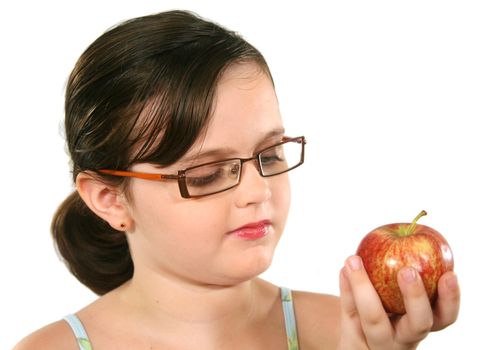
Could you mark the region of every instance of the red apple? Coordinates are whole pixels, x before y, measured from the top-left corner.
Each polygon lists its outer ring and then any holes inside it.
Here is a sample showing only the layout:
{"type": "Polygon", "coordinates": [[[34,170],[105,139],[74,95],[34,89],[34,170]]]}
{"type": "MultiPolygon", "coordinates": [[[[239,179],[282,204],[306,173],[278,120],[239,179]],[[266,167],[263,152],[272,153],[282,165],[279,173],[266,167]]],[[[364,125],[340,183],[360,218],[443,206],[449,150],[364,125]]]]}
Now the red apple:
{"type": "Polygon", "coordinates": [[[384,307],[388,313],[399,314],[406,313],[402,297],[397,281],[397,274],[400,269],[407,266],[415,269],[420,274],[431,303],[436,299],[438,281],[442,274],[453,269],[453,255],[451,249],[446,240],[440,233],[428,226],[417,224],[417,220],[428,213],[423,211],[410,223],[401,223],[389,224],[376,228],[365,236],[358,247],[356,254],[360,256],[370,279],[380,297],[384,307]]]}

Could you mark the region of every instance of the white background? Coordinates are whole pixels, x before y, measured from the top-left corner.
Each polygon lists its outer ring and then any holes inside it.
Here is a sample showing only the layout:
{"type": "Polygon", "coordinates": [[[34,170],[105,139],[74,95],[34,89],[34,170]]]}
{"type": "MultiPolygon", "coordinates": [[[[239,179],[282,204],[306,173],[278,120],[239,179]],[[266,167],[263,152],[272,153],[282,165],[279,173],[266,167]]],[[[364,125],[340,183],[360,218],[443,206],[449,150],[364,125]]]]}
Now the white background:
{"type": "Polygon", "coordinates": [[[263,276],[277,284],[310,291],[338,294],[338,271],[347,256],[353,253],[364,234],[382,224],[410,220],[423,208],[430,214],[420,222],[438,229],[446,236],[454,251],[456,268],[464,295],[459,322],[446,330],[429,336],[419,349],[462,349],[464,342],[475,348],[482,338],[477,320],[483,313],[481,260],[483,236],[482,219],[484,206],[483,163],[484,142],[482,121],[484,113],[484,9],[481,1],[301,1],[287,3],[256,1],[34,1],[2,1],[0,26],[1,170],[1,251],[0,348],[7,349],[31,331],[77,310],[96,297],[72,277],[56,256],[49,234],[50,219],[57,206],[72,189],[68,163],[61,131],[65,82],[74,62],[85,48],[106,29],[124,19],[175,8],[188,9],[239,32],[263,52],[271,67],[287,129],[291,135],[305,134],[308,140],[306,165],[292,173],[293,201],[289,222],[272,267],[263,276]]]}

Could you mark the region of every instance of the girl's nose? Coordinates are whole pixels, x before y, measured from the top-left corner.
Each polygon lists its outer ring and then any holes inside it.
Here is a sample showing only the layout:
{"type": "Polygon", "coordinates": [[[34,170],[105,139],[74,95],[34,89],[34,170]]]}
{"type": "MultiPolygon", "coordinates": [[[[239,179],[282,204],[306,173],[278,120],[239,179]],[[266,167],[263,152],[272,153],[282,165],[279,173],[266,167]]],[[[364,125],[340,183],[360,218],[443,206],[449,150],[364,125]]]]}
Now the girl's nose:
{"type": "Polygon", "coordinates": [[[271,199],[271,192],[268,183],[269,178],[262,177],[259,172],[257,160],[253,160],[244,164],[241,175],[240,182],[236,189],[236,203],[238,207],[244,207],[251,204],[259,204],[271,199]]]}

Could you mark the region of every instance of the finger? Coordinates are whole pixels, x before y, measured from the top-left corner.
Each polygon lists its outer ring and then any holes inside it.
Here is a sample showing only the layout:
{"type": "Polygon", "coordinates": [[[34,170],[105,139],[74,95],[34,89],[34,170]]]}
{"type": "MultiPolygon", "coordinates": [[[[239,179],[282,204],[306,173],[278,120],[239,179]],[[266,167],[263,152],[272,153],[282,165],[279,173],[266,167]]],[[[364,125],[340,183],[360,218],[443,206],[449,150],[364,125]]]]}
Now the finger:
{"type": "Polygon", "coordinates": [[[410,267],[403,267],[398,274],[398,283],[403,297],[406,313],[403,317],[400,318],[396,326],[396,341],[401,344],[414,344],[425,338],[432,328],[433,322],[433,312],[425,288],[418,272],[414,269],[410,267]]]}
{"type": "Polygon", "coordinates": [[[350,348],[355,349],[360,347],[355,344],[361,344],[361,348],[364,348],[365,338],[362,330],[358,313],[349,282],[344,272],[344,267],[340,272],[339,280],[340,290],[341,320],[340,348],[350,348]]]}
{"type": "Polygon", "coordinates": [[[358,318],[358,312],[356,308],[356,305],[354,301],[352,293],[351,288],[347,279],[344,272],[344,269],[341,269],[339,279],[340,293],[340,297],[341,309],[344,316],[350,319],[358,318]]]}
{"type": "Polygon", "coordinates": [[[352,291],[353,300],[357,310],[361,324],[362,329],[365,335],[368,346],[372,349],[388,349],[393,339],[393,329],[391,324],[378,295],[367,275],[359,256],[352,256],[346,260],[344,271],[352,291]]]}
{"type": "Polygon", "coordinates": [[[453,272],[447,272],[439,279],[438,286],[438,297],[434,306],[434,324],[432,328],[433,331],[438,331],[450,325],[456,321],[458,315],[460,303],[460,290],[456,274],[453,272]]]}

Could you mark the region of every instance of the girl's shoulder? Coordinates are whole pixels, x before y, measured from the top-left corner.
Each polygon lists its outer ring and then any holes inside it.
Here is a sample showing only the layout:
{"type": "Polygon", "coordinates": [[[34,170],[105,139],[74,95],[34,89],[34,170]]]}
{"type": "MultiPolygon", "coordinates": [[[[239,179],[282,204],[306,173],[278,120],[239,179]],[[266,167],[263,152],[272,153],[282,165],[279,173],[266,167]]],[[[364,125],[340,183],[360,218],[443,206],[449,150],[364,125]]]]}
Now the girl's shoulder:
{"type": "Polygon", "coordinates": [[[340,304],[339,297],[331,295],[300,291],[292,291],[294,307],[296,316],[298,336],[301,348],[314,349],[319,348],[321,344],[325,344],[330,348],[334,348],[339,338],[340,328],[340,304]]]}
{"type": "Polygon", "coordinates": [[[79,348],[75,338],[72,333],[71,329],[67,322],[63,320],[59,320],[48,325],[30,334],[20,341],[12,350],[38,350],[42,349],[57,350],[78,350],[79,348]]]}

